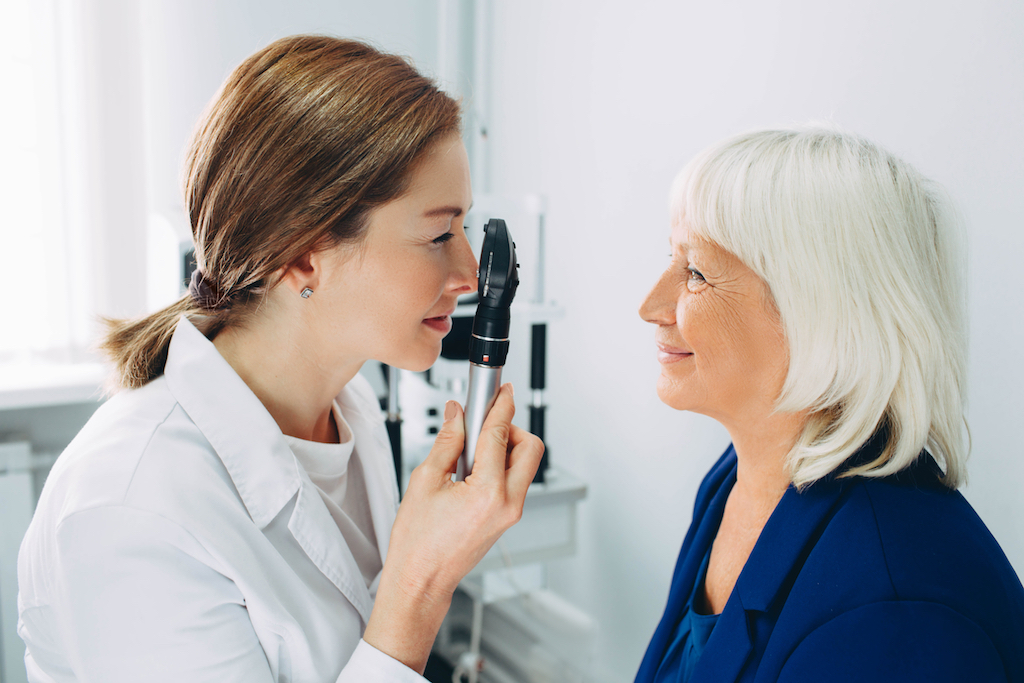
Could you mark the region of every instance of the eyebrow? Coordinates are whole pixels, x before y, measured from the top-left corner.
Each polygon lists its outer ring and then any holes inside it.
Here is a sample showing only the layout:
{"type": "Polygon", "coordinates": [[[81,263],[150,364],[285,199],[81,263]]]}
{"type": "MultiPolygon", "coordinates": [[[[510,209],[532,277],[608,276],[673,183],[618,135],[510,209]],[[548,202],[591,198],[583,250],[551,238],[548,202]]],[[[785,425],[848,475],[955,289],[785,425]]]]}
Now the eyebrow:
{"type": "MultiPolygon", "coordinates": [[[[457,217],[463,214],[463,210],[461,207],[453,206],[444,206],[428,210],[424,213],[424,217],[447,216],[457,217]]],[[[472,203],[470,206],[470,211],[472,208],[472,203]]]]}
{"type": "Polygon", "coordinates": [[[678,247],[680,249],[687,252],[694,251],[702,251],[699,245],[695,245],[688,242],[674,243],[673,242],[671,237],[668,238],[669,246],[672,248],[678,247]]]}

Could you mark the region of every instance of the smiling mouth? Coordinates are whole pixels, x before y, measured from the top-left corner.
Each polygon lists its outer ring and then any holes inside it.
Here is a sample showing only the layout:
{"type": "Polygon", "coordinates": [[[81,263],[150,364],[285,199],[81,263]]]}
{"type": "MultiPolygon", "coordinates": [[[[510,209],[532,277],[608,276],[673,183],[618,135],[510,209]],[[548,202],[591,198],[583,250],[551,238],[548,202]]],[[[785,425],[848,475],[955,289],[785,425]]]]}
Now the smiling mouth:
{"type": "Polygon", "coordinates": [[[658,354],[658,359],[660,363],[671,363],[680,361],[693,356],[693,353],[684,349],[668,346],[661,344],[657,344],[658,354]]]}

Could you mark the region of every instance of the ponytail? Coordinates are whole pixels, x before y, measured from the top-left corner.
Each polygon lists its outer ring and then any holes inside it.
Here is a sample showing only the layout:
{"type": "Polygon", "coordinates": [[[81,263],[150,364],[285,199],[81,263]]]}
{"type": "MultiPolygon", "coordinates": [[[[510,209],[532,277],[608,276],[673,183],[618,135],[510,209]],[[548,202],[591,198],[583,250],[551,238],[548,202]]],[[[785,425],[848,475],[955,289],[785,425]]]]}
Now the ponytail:
{"type": "Polygon", "coordinates": [[[167,307],[142,318],[123,320],[103,318],[107,333],[100,346],[101,351],[115,364],[114,389],[138,389],[164,373],[170,341],[180,319],[183,314],[211,339],[228,321],[228,310],[212,312],[199,308],[190,295],[186,294],[181,299],[167,307]]]}

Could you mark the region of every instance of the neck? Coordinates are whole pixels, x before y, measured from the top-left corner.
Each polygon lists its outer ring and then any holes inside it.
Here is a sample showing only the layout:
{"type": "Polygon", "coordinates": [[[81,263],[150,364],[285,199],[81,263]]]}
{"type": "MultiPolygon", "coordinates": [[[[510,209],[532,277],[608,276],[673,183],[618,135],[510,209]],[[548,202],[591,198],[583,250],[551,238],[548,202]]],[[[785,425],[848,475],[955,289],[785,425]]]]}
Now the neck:
{"type": "Polygon", "coordinates": [[[362,364],[363,359],[349,358],[339,362],[329,360],[316,352],[317,346],[312,339],[304,338],[302,331],[309,327],[273,319],[268,310],[267,315],[255,316],[243,326],[227,327],[212,340],[216,348],[263,404],[285,434],[297,438],[335,444],[339,438],[332,410],[334,399],[345,385],[355,376],[362,364]]]}
{"type": "Polygon", "coordinates": [[[790,476],[786,466],[788,455],[798,438],[806,422],[804,414],[786,413],[775,413],[769,411],[754,419],[746,419],[740,424],[726,425],[732,439],[737,456],[737,480],[734,490],[746,498],[756,501],[769,510],[773,510],[791,483],[790,476]]]}

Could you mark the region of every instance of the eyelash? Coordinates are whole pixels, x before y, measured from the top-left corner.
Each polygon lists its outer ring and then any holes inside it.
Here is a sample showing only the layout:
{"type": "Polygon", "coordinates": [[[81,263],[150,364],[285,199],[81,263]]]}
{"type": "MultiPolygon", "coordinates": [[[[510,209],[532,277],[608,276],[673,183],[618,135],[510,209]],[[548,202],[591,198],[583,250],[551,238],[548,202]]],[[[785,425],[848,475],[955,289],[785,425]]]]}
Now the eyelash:
{"type": "Polygon", "coordinates": [[[441,245],[447,242],[455,236],[452,232],[448,232],[432,240],[432,243],[436,244],[441,245]]]}
{"type": "MultiPolygon", "coordinates": [[[[689,274],[688,280],[692,281],[696,281],[699,283],[703,283],[707,281],[701,272],[692,267],[688,267],[685,269],[689,274]]],[[[673,259],[674,255],[670,252],[668,255],[669,260],[673,259]]]]}

